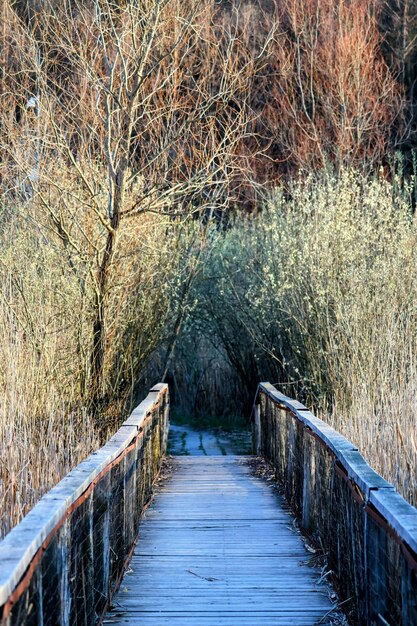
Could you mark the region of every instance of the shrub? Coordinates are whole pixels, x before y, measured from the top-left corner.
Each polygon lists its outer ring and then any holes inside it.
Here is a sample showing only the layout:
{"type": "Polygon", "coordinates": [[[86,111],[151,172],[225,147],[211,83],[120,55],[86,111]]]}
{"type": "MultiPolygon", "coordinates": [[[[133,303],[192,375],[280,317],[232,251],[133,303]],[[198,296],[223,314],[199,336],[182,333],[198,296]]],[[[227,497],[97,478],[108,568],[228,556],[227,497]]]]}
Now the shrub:
{"type": "Polygon", "coordinates": [[[86,278],[81,258],[70,263],[57,235],[31,203],[19,206],[3,206],[0,220],[0,386],[0,536],[19,520],[47,490],[94,449],[115,427],[138,396],[161,376],[161,370],[148,372],[155,349],[168,341],[179,304],[179,293],[188,270],[198,226],[171,222],[166,216],[144,215],[135,228],[121,229],[124,253],[116,258],[123,273],[116,273],[108,297],[109,325],[107,329],[106,389],[107,407],[98,420],[93,418],[89,405],[90,355],[92,342],[93,286],[86,278]]]}
{"type": "Polygon", "coordinates": [[[269,378],[289,393],[304,398],[359,446],[377,470],[395,483],[409,500],[416,501],[413,469],[417,461],[417,436],[414,417],[417,407],[417,272],[416,222],[411,206],[414,180],[405,183],[398,175],[391,182],[375,177],[366,178],[353,170],[342,170],[339,176],[328,174],[293,183],[286,193],[282,188],[274,193],[261,215],[237,223],[220,239],[205,270],[205,280],[200,281],[200,315],[210,327],[211,335],[220,337],[223,350],[242,378],[250,368],[250,377],[269,378]]]}

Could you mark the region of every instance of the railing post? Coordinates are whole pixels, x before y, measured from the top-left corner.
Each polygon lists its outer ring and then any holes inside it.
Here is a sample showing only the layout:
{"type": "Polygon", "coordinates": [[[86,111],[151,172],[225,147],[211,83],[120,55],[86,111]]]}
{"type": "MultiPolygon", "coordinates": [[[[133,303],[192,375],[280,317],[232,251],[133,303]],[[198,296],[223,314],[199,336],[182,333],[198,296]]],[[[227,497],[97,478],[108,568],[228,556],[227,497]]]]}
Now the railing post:
{"type": "Polygon", "coordinates": [[[254,407],[252,426],[252,441],[253,453],[258,456],[261,454],[261,434],[260,411],[260,404],[255,404],[254,407]]]}
{"type": "Polygon", "coordinates": [[[260,383],[257,394],[255,416],[253,421],[254,449],[262,454],[275,467],[277,480],[281,483],[288,501],[300,518],[301,526],[326,553],[329,565],[334,573],[337,590],[349,613],[349,623],[361,625],[417,626],[417,510],[402,498],[395,489],[369,466],[353,444],[323,421],[315,416],[301,403],[285,396],[268,383],[260,383]]]}
{"type": "Polygon", "coordinates": [[[308,531],[314,530],[314,502],[315,480],[315,465],[314,448],[312,436],[306,436],[304,439],[303,462],[304,466],[303,479],[302,512],[302,526],[308,531]]]}

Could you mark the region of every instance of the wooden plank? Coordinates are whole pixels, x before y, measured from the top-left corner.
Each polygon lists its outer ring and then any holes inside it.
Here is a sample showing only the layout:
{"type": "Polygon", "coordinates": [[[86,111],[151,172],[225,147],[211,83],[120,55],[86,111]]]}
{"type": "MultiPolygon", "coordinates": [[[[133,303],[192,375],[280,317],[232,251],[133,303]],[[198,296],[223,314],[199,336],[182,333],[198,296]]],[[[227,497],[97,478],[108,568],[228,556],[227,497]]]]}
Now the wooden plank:
{"type": "Polygon", "coordinates": [[[308,564],[310,556],[301,537],[293,528],[293,519],[284,502],[270,483],[253,475],[246,457],[176,457],[173,475],[159,487],[139,529],[139,540],[128,571],[114,600],[114,609],[107,614],[103,624],[152,626],[170,624],[185,626],[290,626],[311,626],[333,609],[327,587],[318,585],[319,571],[308,564]]]}
{"type": "Polygon", "coordinates": [[[259,389],[263,391],[276,402],[286,407],[292,411],[299,410],[308,410],[307,407],[297,400],[288,397],[283,394],[275,389],[273,385],[267,382],[263,382],[259,384],[259,389]]]}
{"type": "Polygon", "coordinates": [[[283,611],[278,613],[260,615],[246,614],[219,615],[213,614],[198,615],[182,613],[171,614],[133,613],[114,614],[114,616],[109,616],[104,623],[109,625],[114,624],[122,626],[172,626],[173,624],[177,626],[312,626],[318,623],[323,616],[321,611],[316,614],[303,615],[300,611],[298,614],[283,611]]]}
{"type": "Polygon", "coordinates": [[[368,500],[371,490],[379,489],[386,489],[393,490],[393,486],[384,479],[370,467],[361,454],[357,451],[352,450],[350,451],[344,450],[339,452],[338,456],[350,479],[354,481],[368,500]]]}
{"type": "Polygon", "coordinates": [[[45,540],[59,523],[64,519],[68,509],[89,487],[98,475],[118,457],[129,445],[136,436],[144,415],[157,400],[159,395],[166,392],[168,387],[164,384],[156,386],[133,414],[133,420],[127,420],[112,438],[99,450],[93,453],[73,470],[41,499],[22,521],[19,525],[13,528],[0,544],[0,607],[5,603],[45,540]]]}
{"type": "Polygon", "coordinates": [[[337,456],[341,450],[349,450],[347,451],[357,450],[357,447],[345,437],[325,422],[307,410],[295,410],[294,412],[298,419],[321,439],[332,451],[337,456]]]}
{"type": "Polygon", "coordinates": [[[417,509],[407,502],[393,489],[391,490],[386,490],[371,492],[370,497],[370,502],[381,514],[398,534],[412,549],[417,555],[417,509]]]}

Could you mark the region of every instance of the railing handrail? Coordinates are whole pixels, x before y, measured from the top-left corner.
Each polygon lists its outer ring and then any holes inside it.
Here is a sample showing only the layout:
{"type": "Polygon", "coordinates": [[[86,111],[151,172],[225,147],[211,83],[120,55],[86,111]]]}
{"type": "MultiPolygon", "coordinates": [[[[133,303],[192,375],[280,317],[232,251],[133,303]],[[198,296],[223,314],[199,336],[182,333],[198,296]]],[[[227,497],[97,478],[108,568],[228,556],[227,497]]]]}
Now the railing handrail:
{"type": "Polygon", "coordinates": [[[398,493],[393,486],[372,469],[354,445],[336,430],[314,415],[303,404],[284,395],[268,383],[261,383],[258,388],[253,413],[253,438],[255,452],[271,462],[284,494],[300,521],[300,526],[326,555],[333,582],[353,624],[396,624],[400,626],[417,626],[417,510],[398,493]]]}
{"type": "Polygon", "coordinates": [[[72,512],[84,494],[88,493],[98,479],[110,469],[116,460],[123,456],[142,429],[146,418],[158,404],[163,395],[168,394],[168,385],[161,383],[153,387],[145,399],[131,414],[115,434],[99,449],[91,454],[63,478],[58,484],[45,494],[21,522],[10,531],[0,543],[0,607],[5,604],[38,554],[43,552],[47,545],[65,521],[68,514],[72,512]]]}
{"type": "Polygon", "coordinates": [[[261,390],[265,393],[277,404],[287,409],[307,428],[311,430],[332,453],[345,471],[347,476],[360,490],[364,495],[366,503],[372,505],[375,513],[388,523],[396,534],[397,538],[417,554],[417,509],[405,500],[396,490],[393,485],[380,476],[367,462],[352,442],[322,420],[314,415],[308,408],[298,401],[290,398],[279,392],[268,381],[259,384],[257,396],[261,390]]]}

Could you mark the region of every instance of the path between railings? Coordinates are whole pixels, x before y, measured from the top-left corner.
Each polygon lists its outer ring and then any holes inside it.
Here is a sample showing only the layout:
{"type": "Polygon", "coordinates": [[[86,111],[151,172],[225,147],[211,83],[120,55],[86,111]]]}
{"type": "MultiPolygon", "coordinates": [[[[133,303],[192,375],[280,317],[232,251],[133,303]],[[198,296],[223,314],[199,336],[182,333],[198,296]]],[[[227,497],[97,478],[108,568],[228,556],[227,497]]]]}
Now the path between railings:
{"type": "Polygon", "coordinates": [[[251,470],[252,457],[228,456],[173,457],[172,476],[160,484],[140,526],[139,539],[129,569],[113,602],[113,609],[104,620],[105,626],[273,626],[312,626],[327,617],[333,608],[326,585],[318,584],[320,571],[309,564],[312,556],[307,550],[301,537],[294,529],[292,516],[283,500],[272,485],[251,470]]]}

